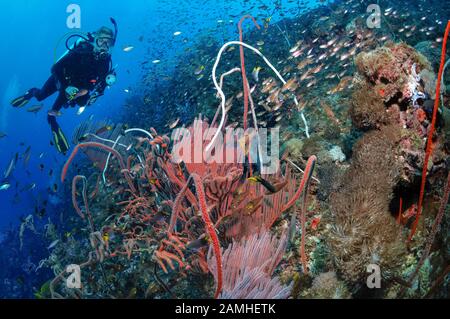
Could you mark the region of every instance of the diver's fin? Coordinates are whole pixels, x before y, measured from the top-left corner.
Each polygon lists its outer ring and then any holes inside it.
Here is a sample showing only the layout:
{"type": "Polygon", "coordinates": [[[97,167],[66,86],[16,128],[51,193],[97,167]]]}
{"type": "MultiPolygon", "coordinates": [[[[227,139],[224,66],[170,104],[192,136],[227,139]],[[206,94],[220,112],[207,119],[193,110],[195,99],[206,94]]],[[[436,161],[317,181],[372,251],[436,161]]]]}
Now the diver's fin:
{"type": "Polygon", "coordinates": [[[65,136],[62,131],[60,127],[56,127],[58,128],[52,129],[52,131],[54,143],[58,151],[59,152],[65,155],[66,153],[69,149],[69,145],[65,136]]]}
{"type": "Polygon", "coordinates": [[[38,89],[33,88],[28,91],[23,95],[19,97],[18,97],[11,101],[11,105],[15,107],[22,107],[26,105],[34,96],[34,95],[37,90],[38,89]]]}
{"type": "Polygon", "coordinates": [[[28,92],[26,94],[15,99],[11,101],[11,105],[15,107],[22,107],[26,105],[30,100],[32,98],[32,94],[31,96],[28,92]]]}

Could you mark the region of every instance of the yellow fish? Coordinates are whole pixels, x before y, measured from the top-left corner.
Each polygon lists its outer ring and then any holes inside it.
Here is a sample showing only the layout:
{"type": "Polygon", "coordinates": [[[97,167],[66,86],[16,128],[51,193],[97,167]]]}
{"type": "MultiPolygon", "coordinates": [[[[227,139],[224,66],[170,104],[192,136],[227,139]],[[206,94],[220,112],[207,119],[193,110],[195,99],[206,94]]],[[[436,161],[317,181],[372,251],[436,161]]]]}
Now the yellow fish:
{"type": "Polygon", "coordinates": [[[254,82],[258,82],[259,80],[259,73],[262,68],[259,66],[258,66],[254,68],[252,72],[253,79],[256,81],[254,82]]]}
{"type": "Polygon", "coordinates": [[[286,184],[287,182],[276,183],[275,185],[271,184],[271,183],[264,179],[260,176],[252,176],[246,179],[253,182],[261,183],[267,190],[270,194],[272,194],[276,193],[282,189],[286,184]]]}

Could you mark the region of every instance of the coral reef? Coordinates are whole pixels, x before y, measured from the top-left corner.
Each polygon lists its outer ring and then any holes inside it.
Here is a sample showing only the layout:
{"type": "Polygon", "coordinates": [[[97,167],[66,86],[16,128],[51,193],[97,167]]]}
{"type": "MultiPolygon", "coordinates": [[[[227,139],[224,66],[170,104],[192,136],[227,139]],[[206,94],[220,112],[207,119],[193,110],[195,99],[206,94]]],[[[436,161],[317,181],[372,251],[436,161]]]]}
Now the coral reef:
{"type": "MultiPolygon", "coordinates": [[[[398,44],[390,43],[373,51],[360,53],[355,59],[355,63],[359,73],[355,77],[354,83],[357,87],[353,95],[353,101],[350,113],[353,123],[357,128],[365,130],[378,128],[398,120],[386,113],[386,109],[393,105],[398,105],[401,111],[406,110],[408,104],[412,101],[415,106],[418,95],[423,101],[426,97],[419,93],[418,88],[421,77],[416,75],[426,70],[431,73],[431,67],[426,58],[404,43],[398,44]]],[[[429,72],[426,77],[429,86],[429,72]]]]}
{"type": "MultiPolygon", "coordinates": [[[[409,205],[414,204],[416,199],[407,195],[412,190],[416,190],[425,155],[424,148],[424,137],[428,134],[430,127],[430,115],[425,108],[428,93],[434,92],[435,76],[427,59],[407,45],[390,43],[385,46],[369,52],[359,54],[355,60],[358,72],[355,78],[355,89],[350,113],[354,127],[367,132],[353,145],[351,165],[339,182],[340,188],[331,198],[331,228],[328,241],[331,253],[338,275],[344,279],[354,293],[364,290],[366,274],[366,268],[370,263],[380,266],[385,286],[397,278],[402,278],[407,254],[405,242],[407,227],[417,212],[416,206],[402,206],[402,199],[407,201],[409,205]],[[399,212],[392,212],[393,202],[400,201],[399,212]]],[[[436,143],[435,174],[439,175],[439,164],[442,159],[442,143],[436,143]]],[[[423,243],[422,237],[415,245],[423,243]]]]}
{"type": "MultiPolygon", "coordinates": [[[[431,296],[448,297],[448,265],[450,253],[448,207],[438,205],[438,197],[448,198],[448,189],[443,182],[448,173],[450,142],[450,113],[445,89],[434,127],[432,114],[437,81],[435,66],[439,63],[435,50],[437,41],[425,41],[421,31],[409,39],[410,46],[404,43],[417,26],[398,31],[410,18],[386,10],[382,18],[391,20],[393,26],[368,31],[364,18],[342,7],[321,7],[300,19],[286,19],[271,25],[266,21],[261,26],[250,16],[244,16],[238,24],[240,41],[227,42],[221,47],[208,39],[199,39],[174,66],[175,75],[153,82],[154,92],[147,91],[153,75],[148,75],[144,96],[130,97],[129,102],[136,112],[126,112],[126,121],[146,129],[128,129],[118,124],[111,133],[94,134],[99,128],[76,133],[76,147],[62,171],[63,191],[67,197],[66,235],[49,220],[44,233],[50,255],[39,262],[37,269],[46,268],[54,278],[36,286],[35,297],[40,298],[286,298],[418,297],[431,296]],[[245,162],[223,164],[219,151],[225,144],[219,137],[227,128],[280,128],[281,164],[276,174],[264,175],[257,164],[248,164],[247,135],[231,139],[244,150],[245,162]],[[425,208],[414,238],[407,244],[408,233],[418,210],[417,203],[421,175],[427,175],[425,208]],[[68,289],[64,284],[68,264],[78,264],[82,269],[82,289],[68,289]],[[368,264],[380,265],[383,289],[367,290],[368,264]],[[244,43],[241,25],[246,18],[251,18],[253,31],[244,36],[253,46],[244,43]],[[428,165],[424,165],[426,138],[434,149],[428,165]],[[206,148],[199,161],[188,161],[186,157],[206,148]],[[217,94],[210,94],[211,88],[207,71],[211,71],[217,94]],[[257,59],[244,60],[244,49],[255,53],[257,59]],[[229,61],[219,63],[222,53],[229,61]],[[171,137],[167,132],[178,126],[171,137]]],[[[17,242],[22,249],[24,235],[36,235],[32,220],[27,217],[23,222],[17,242]]],[[[355,3],[353,11],[365,10],[364,3],[355,3]]]]}
{"type": "Polygon", "coordinates": [[[439,50],[436,50],[436,48],[433,42],[428,40],[429,41],[424,41],[417,43],[414,47],[415,49],[423,55],[427,57],[431,64],[433,68],[434,69],[438,69],[440,61],[441,56],[439,50]]]}
{"type": "Polygon", "coordinates": [[[355,127],[362,130],[366,130],[378,128],[382,125],[385,125],[389,123],[389,118],[386,113],[386,109],[381,97],[377,93],[370,85],[364,84],[354,93],[352,106],[350,110],[350,115],[355,127]]]}
{"type": "MultiPolygon", "coordinates": [[[[74,176],[74,195],[77,181],[83,180],[84,185],[82,190],[84,206],[79,206],[75,197],[73,201],[77,213],[82,218],[88,216],[90,251],[86,252],[88,259],[80,263],[81,268],[101,267],[91,273],[91,278],[101,275],[95,282],[91,280],[84,290],[75,292],[81,296],[89,289],[98,290],[98,286],[104,286],[106,295],[115,293],[105,287],[113,278],[104,274],[105,269],[144,267],[149,263],[153,269],[153,276],[169,296],[174,296],[175,292],[185,294],[177,283],[182,277],[206,276],[211,271],[216,279],[215,297],[237,296],[250,298],[287,297],[290,292],[290,286],[283,286],[271,276],[282,257],[286,246],[287,233],[285,231],[278,245],[269,230],[282,213],[290,209],[307,190],[316,159],[312,156],[306,166],[305,173],[296,191],[296,179],[287,166],[284,176],[279,173],[278,179],[295,181],[288,186],[286,182],[276,183],[278,189],[268,192],[262,184],[252,185],[248,179],[241,180],[242,171],[241,164],[210,162],[173,162],[167,146],[171,144],[168,136],[160,136],[152,129],[153,140],[141,139],[137,147],[145,156],[145,160],[139,165],[139,158],[131,157],[125,163],[119,150],[114,153],[118,160],[119,168],[109,165],[108,169],[116,172],[110,176],[118,176],[119,171],[129,179],[112,179],[111,184],[123,191],[106,194],[92,192],[81,175],[74,176]],[[105,211],[97,205],[92,206],[93,198],[100,195],[113,197],[118,206],[111,211],[105,211]],[[239,261],[245,271],[241,273],[245,290],[238,282],[232,283],[230,275],[231,260],[239,261]],[[267,270],[256,268],[267,264],[258,261],[264,252],[270,256],[277,255],[277,259],[267,259],[272,262],[267,270]],[[158,276],[158,270],[162,270],[169,280],[171,288],[158,276]],[[252,252],[254,259],[240,257],[240,250],[252,252]],[[221,244],[233,239],[234,243],[225,251],[220,249],[221,244]],[[267,284],[267,289],[262,292],[255,288],[267,284]],[[195,188],[191,188],[191,180],[195,188]]],[[[60,298],[66,294],[73,295],[61,283],[66,272],[59,268],[54,270],[57,276],[50,284],[51,297],[60,298]]],[[[112,149],[89,141],[75,149],[62,173],[63,180],[68,174],[70,166],[78,150],[94,146],[108,150],[112,149]]],[[[206,122],[196,121],[187,130],[190,137],[199,136],[210,127],[206,122]]],[[[174,144],[180,145],[182,154],[195,147],[184,134],[174,136],[174,144]]],[[[138,296],[148,296],[157,290],[149,282],[147,287],[131,287],[138,296]]],[[[128,280],[122,279],[121,284],[132,283],[134,279],[130,276],[128,280]]]]}
{"type": "Polygon", "coordinates": [[[311,288],[309,292],[309,297],[319,299],[348,299],[352,296],[343,282],[338,279],[336,273],[332,272],[320,273],[313,281],[311,288]]]}
{"type": "Polygon", "coordinates": [[[418,203],[417,214],[414,223],[413,222],[411,233],[409,237],[410,241],[414,235],[416,231],[422,211],[422,207],[423,203],[426,179],[427,179],[428,164],[434,150],[436,149],[434,141],[433,143],[433,138],[436,127],[437,115],[440,104],[439,103],[439,99],[441,96],[441,86],[445,67],[446,55],[447,42],[450,32],[450,21],[448,21],[444,35],[442,49],[442,53],[436,88],[436,93],[430,126],[428,132],[426,148],[424,162],[422,172],[422,177],[420,190],[418,203]]]}
{"type": "Polygon", "coordinates": [[[400,169],[395,156],[395,150],[400,138],[399,131],[394,127],[387,127],[382,130],[368,133],[355,145],[352,164],[343,177],[339,191],[332,195],[331,201],[332,213],[332,230],[329,236],[330,251],[332,255],[339,274],[356,289],[365,284],[366,268],[368,264],[378,264],[382,270],[386,279],[397,274],[402,264],[402,260],[406,253],[405,238],[402,234],[402,229],[391,215],[389,211],[389,205],[393,195],[393,189],[399,178],[400,169]]]}

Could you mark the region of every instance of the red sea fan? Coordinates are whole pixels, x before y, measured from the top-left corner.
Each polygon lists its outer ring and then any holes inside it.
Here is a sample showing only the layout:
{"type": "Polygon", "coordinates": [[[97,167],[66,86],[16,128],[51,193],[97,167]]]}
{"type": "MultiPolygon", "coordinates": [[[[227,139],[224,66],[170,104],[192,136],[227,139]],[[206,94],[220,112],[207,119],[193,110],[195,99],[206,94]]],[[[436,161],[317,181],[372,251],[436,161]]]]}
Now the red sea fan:
{"type": "MultiPolygon", "coordinates": [[[[291,286],[283,286],[277,277],[272,278],[275,269],[281,260],[287,244],[287,232],[283,233],[279,240],[267,230],[263,230],[239,241],[235,241],[226,249],[222,251],[223,259],[223,289],[219,298],[226,299],[286,299],[290,296],[291,286]]],[[[212,249],[209,250],[208,257],[208,265],[217,282],[217,274],[216,264],[212,255],[212,249]]]]}

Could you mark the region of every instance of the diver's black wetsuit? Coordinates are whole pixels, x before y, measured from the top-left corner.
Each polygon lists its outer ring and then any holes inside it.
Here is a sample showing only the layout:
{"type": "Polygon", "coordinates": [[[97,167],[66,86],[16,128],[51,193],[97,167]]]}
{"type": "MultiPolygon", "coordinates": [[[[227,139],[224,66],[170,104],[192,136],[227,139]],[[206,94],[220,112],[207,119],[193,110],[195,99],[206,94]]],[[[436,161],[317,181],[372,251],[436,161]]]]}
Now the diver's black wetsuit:
{"type": "MultiPolygon", "coordinates": [[[[91,92],[96,88],[96,94],[102,95],[107,85],[105,80],[110,70],[111,57],[108,53],[103,56],[96,53],[92,44],[88,42],[82,42],[77,44],[75,48],[72,49],[53,66],[51,70],[52,74],[41,89],[34,88],[29,91],[38,101],[41,101],[58,91],[58,96],[52,108],[52,111],[58,111],[63,107],[74,106],[77,104],[84,107],[89,101],[91,92]],[[71,101],[67,99],[65,89],[70,86],[77,87],[80,91],[86,89],[88,93],[71,101]]],[[[57,126],[56,117],[48,115],[48,121],[53,130],[57,126]]]]}

